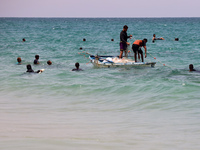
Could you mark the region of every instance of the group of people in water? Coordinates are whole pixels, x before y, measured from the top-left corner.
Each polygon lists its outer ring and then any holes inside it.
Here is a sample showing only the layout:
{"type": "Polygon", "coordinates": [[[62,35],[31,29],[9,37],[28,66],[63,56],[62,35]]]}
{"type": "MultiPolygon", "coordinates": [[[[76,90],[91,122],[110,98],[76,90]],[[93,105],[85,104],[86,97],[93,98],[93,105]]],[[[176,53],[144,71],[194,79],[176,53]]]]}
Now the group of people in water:
{"type": "MultiPolygon", "coordinates": [[[[139,60],[140,58],[140,54],[141,56],[142,62],[144,62],[143,53],[142,49],[141,48],[143,47],[145,51],[145,59],[147,56],[147,49],[146,44],[148,40],[145,38],[142,40],[135,40],[132,45],[132,49],[134,53],[134,58],[136,63],[137,61],[137,55],[139,60]]],[[[125,57],[127,57],[128,49],[127,51],[127,46],[131,44],[128,41],[127,43],[127,39],[132,38],[132,35],[127,35],[128,26],[126,25],[124,25],[123,29],[120,34],[120,53],[119,58],[122,58],[123,57],[123,53],[125,53],[125,57]]],[[[166,40],[162,37],[158,38],[157,39],[155,34],[153,34],[152,42],[154,43],[156,39],[157,40],[166,40]]],[[[190,64],[189,67],[189,71],[196,71],[193,66],[193,64],[190,64]]],[[[179,39],[177,38],[175,38],[175,41],[179,41],[179,39]]]]}
{"type": "MultiPolygon", "coordinates": [[[[29,64],[26,65],[27,71],[25,72],[34,73],[40,73],[44,71],[44,69],[41,69],[35,72],[32,68],[33,67],[29,64]]],[[[39,55],[35,55],[35,60],[34,58],[33,64],[36,65],[40,64],[39,61],[39,55]]],[[[72,69],[72,71],[84,71],[78,67],[81,65],[77,62],[76,61],[75,66],[77,68],[72,69]]],[[[21,57],[18,57],[17,60],[17,65],[21,65],[22,64],[22,60],[21,57]]],[[[47,62],[48,65],[52,65],[52,63],[49,59],[47,62]]]]}
{"type": "MultiPolygon", "coordinates": [[[[37,65],[38,63],[39,65],[39,55],[35,55],[35,60],[34,58],[33,64],[37,65]]],[[[18,57],[17,60],[17,64],[20,65],[22,64],[22,61],[21,57],[18,57]]],[[[52,63],[49,59],[47,62],[48,65],[51,65],[52,63]]]]}
{"type": "MultiPolygon", "coordinates": [[[[134,58],[136,63],[137,61],[137,55],[139,60],[141,55],[142,62],[144,62],[144,59],[143,52],[141,48],[143,47],[145,51],[145,59],[147,56],[147,50],[146,43],[149,41],[145,38],[142,40],[135,40],[132,45],[132,49],[134,53],[134,58]]],[[[128,26],[126,25],[124,25],[123,29],[120,34],[120,53],[119,58],[121,58],[123,57],[123,53],[125,53],[125,57],[126,57],[128,52],[127,47],[131,43],[127,42],[128,38],[132,39],[132,35],[127,35],[128,26]]],[[[76,61],[75,66],[77,68],[72,69],[72,71],[81,71],[83,70],[79,68],[80,66],[81,65],[77,62],[76,61]]],[[[38,63],[39,65],[39,55],[35,55],[35,60],[34,58],[33,64],[37,65],[38,63]]],[[[158,38],[157,39],[155,34],[153,34],[152,42],[154,43],[156,39],[157,40],[166,40],[162,37],[158,38]]],[[[27,67],[27,72],[34,72],[30,64],[28,64],[27,67]]],[[[196,71],[193,66],[193,64],[190,64],[189,67],[189,71],[196,71]]],[[[18,57],[17,60],[17,64],[20,65],[22,61],[20,57],[18,57]]],[[[52,63],[49,59],[47,62],[48,65],[52,65],[52,63]]],[[[34,73],[39,73],[43,71],[44,70],[39,70],[34,73]]],[[[180,39],[176,38],[175,37],[175,41],[177,41],[180,39]]],[[[24,42],[26,41],[24,37],[22,40],[24,42]]],[[[83,39],[83,41],[86,41],[86,39],[83,39]]]]}
{"type": "MultiPolygon", "coordinates": [[[[134,53],[135,62],[137,62],[137,54],[139,59],[140,59],[140,54],[141,56],[142,62],[144,62],[143,53],[142,49],[140,48],[143,47],[145,51],[145,59],[147,56],[147,50],[146,43],[149,41],[145,38],[142,40],[135,40],[132,45],[132,49],[134,53]]],[[[122,58],[123,54],[124,51],[125,55],[126,56],[127,56],[128,50],[127,51],[127,46],[131,44],[128,42],[127,41],[128,38],[132,38],[132,35],[127,35],[128,26],[126,25],[124,25],[123,29],[120,34],[120,53],[119,58],[122,58]]],[[[154,42],[156,40],[164,40],[164,38],[160,37],[162,38],[156,38],[156,36],[154,33],[153,36],[152,42],[154,42]]]]}

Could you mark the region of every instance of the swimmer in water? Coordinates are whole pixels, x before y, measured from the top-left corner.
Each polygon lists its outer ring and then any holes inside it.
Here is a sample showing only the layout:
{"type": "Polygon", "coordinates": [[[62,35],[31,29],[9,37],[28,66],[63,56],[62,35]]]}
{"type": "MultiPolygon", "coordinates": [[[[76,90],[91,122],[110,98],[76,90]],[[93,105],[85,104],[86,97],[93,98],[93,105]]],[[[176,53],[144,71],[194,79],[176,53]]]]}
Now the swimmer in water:
{"type": "Polygon", "coordinates": [[[195,71],[196,71],[194,68],[193,64],[190,64],[189,66],[189,70],[190,72],[195,71]]]}
{"type": "Polygon", "coordinates": [[[26,41],[24,37],[22,40],[22,42],[25,42],[26,41]]]}
{"type": "Polygon", "coordinates": [[[76,64],[75,62],[75,67],[77,67],[71,70],[73,71],[84,71],[78,67],[80,66],[78,62],[76,64]]]}
{"type": "Polygon", "coordinates": [[[29,63],[27,66],[27,71],[25,72],[34,73],[40,73],[44,71],[43,69],[42,71],[42,69],[35,72],[34,71],[29,63]]]}
{"type": "Polygon", "coordinates": [[[35,71],[33,70],[32,69],[32,68],[30,64],[28,64],[27,67],[27,71],[25,72],[33,73],[35,71]]]}
{"type": "Polygon", "coordinates": [[[175,41],[179,41],[179,38],[175,38],[175,41]]]}
{"type": "Polygon", "coordinates": [[[35,59],[33,63],[35,64],[39,64],[39,60],[38,62],[39,58],[39,55],[35,55],[35,59]]]}
{"type": "Polygon", "coordinates": [[[49,59],[47,62],[48,65],[51,65],[52,63],[49,59]]]}
{"type": "Polygon", "coordinates": [[[17,60],[17,64],[19,65],[23,64],[20,62],[22,61],[20,57],[18,57],[17,60]]]}
{"type": "Polygon", "coordinates": [[[154,44],[155,40],[166,40],[162,37],[160,38],[156,38],[156,35],[154,33],[153,36],[152,41],[154,44]]]}

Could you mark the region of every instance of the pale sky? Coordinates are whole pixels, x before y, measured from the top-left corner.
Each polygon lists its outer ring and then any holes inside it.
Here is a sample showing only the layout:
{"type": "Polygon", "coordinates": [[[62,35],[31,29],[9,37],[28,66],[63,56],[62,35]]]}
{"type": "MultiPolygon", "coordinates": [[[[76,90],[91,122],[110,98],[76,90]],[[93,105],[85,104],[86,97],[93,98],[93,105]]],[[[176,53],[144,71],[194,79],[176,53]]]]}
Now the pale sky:
{"type": "Polygon", "coordinates": [[[94,18],[99,17],[129,17],[133,18],[138,17],[200,17],[200,0],[0,0],[0,17],[90,17],[94,18]]]}

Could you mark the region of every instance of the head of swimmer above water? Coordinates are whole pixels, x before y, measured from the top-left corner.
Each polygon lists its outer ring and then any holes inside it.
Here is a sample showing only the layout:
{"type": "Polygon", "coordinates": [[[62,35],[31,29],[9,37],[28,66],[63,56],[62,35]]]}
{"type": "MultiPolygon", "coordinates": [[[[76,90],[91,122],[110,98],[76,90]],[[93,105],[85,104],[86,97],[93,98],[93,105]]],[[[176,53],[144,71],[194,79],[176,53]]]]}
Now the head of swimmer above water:
{"type": "Polygon", "coordinates": [[[32,69],[32,68],[30,64],[28,64],[27,67],[28,70],[32,69]]]}
{"type": "Polygon", "coordinates": [[[76,64],[75,62],[75,66],[78,70],[79,69],[79,65],[80,66],[78,62],[76,64]]]}

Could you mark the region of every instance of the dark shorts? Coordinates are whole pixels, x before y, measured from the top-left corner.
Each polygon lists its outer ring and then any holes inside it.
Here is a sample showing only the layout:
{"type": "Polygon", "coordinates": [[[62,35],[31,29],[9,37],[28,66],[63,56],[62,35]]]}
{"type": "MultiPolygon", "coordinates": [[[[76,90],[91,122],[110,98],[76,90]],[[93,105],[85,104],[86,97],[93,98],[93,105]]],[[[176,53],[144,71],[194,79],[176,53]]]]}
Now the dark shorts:
{"type": "Polygon", "coordinates": [[[125,43],[120,42],[120,51],[125,51],[127,48],[127,44],[125,43]]]}
{"type": "Polygon", "coordinates": [[[134,53],[138,53],[143,54],[143,52],[140,47],[141,46],[133,44],[132,47],[132,49],[134,53]]]}

